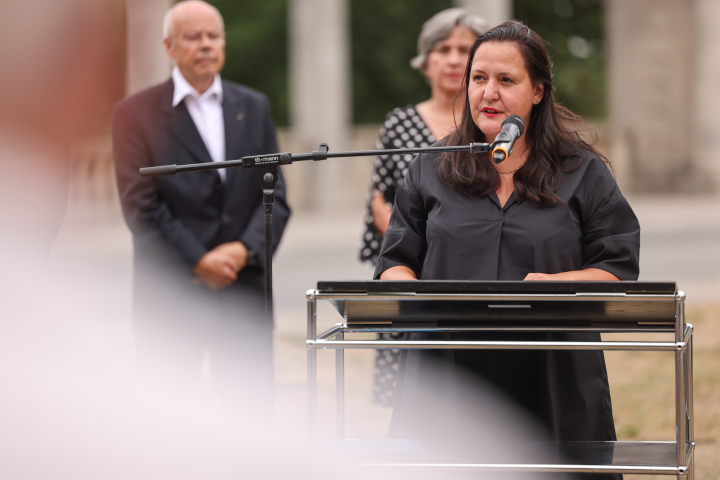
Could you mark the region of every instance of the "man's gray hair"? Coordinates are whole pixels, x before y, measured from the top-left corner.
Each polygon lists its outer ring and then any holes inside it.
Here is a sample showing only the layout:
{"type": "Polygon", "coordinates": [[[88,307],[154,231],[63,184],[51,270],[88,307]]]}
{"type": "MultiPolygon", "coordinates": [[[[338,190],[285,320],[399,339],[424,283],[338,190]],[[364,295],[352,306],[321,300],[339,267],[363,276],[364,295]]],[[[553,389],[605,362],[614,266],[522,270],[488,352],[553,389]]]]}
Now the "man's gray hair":
{"type": "Polygon", "coordinates": [[[455,26],[460,26],[466,28],[477,36],[482,35],[487,29],[486,21],[477,16],[472,14],[464,8],[451,8],[442,11],[436,14],[424,23],[417,44],[418,55],[411,60],[410,65],[414,68],[423,71],[426,66],[429,53],[435,48],[436,44],[448,38],[455,26]]]}
{"type": "Polygon", "coordinates": [[[163,40],[173,37],[174,33],[174,21],[173,17],[175,12],[184,4],[189,2],[205,4],[213,10],[214,10],[218,17],[221,29],[224,33],[224,23],[222,15],[216,7],[208,3],[201,0],[185,0],[177,3],[170,8],[165,14],[163,20],[163,40]]]}

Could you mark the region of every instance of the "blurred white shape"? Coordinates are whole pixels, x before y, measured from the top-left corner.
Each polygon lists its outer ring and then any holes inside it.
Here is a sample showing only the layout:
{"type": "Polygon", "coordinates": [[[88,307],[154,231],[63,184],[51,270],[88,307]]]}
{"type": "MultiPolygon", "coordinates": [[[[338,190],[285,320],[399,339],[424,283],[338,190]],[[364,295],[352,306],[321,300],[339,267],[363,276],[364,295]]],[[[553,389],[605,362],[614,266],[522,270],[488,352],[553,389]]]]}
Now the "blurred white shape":
{"type": "Polygon", "coordinates": [[[575,36],[569,37],[567,42],[570,53],[576,57],[584,59],[590,55],[591,51],[591,46],[587,40],[581,37],[575,36]]]}

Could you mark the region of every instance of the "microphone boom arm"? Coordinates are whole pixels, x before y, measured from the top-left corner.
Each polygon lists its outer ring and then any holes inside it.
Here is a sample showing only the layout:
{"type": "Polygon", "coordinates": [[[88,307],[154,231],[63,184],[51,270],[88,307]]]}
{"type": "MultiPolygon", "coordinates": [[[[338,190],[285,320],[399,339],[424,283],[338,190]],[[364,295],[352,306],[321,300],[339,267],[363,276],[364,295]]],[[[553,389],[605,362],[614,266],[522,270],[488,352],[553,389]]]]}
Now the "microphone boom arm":
{"type": "Polygon", "coordinates": [[[393,149],[336,152],[332,153],[328,152],[328,145],[324,143],[320,144],[318,150],[303,154],[277,153],[243,157],[239,159],[220,162],[213,162],[182,165],[165,165],[140,168],[139,172],[142,177],[148,177],[170,175],[186,172],[240,167],[247,168],[257,168],[290,164],[296,161],[312,160],[316,161],[331,158],[401,154],[412,153],[467,151],[474,153],[485,153],[491,151],[497,141],[492,144],[484,143],[472,143],[468,145],[456,146],[428,147],[393,149]]]}

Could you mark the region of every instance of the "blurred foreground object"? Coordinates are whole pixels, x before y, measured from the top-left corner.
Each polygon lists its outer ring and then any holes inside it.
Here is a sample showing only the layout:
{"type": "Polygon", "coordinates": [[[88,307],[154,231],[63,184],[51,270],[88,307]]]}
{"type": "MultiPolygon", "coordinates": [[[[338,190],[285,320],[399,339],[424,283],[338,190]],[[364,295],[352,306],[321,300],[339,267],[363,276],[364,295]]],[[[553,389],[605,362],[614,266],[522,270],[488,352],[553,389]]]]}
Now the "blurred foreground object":
{"type": "Polygon", "coordinates": [[[61,2],[47,0],[30,0],[22,2],[3,1],[0,22],[0,37],[5,45],[14,46],[0,50],[0,62],[7,67],[0,81],[0,222],[0,243],[25,248],[31,253],[28,260],[36,259],[49,248],[64,216],[70,171],[69,160],[69,147],[82,138],[100,131],[117,91],[117,77],[123,68],[123,59],[114,58],[115,40],[106,34],[115,20],[114,1],[73,0],[61,2]]]}

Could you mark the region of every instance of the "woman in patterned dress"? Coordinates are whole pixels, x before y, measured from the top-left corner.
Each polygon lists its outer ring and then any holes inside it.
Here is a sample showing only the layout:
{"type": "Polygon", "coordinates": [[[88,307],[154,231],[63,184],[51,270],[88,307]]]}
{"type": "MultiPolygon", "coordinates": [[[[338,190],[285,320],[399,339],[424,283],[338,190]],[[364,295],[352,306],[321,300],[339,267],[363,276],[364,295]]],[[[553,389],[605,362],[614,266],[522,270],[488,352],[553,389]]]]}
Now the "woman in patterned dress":
{"type": "MultiPolygon", "coordinates": [[[[424,74],[431,89],[431,98],[419,103],[395,109],[389,113],[380,131],[377,148],[384,149],[426,147],[445,137],[455,126],[455,117],[459,118],[462,111],[463,102],[456,99],[461,90],[464,71],[469,51],[476,37],[484,33],[486,28],[483,20],[460,8],[452,8],[439,12],[426,22],[418,39],[418,54],[411,62],[411,66],[424,74]]],[[[388,225],[396,190],[402,182],[413,154],[398,155],[382,155],[375,158],[372,186],[365,221],[366,225],[360,257],[362,261],[376,263],[383,237],[388,225]]],[[[375,363],[374,403],[385,406],[392,406],[399,353],[397,349],[378,350],[375,363]]],[[[385,338],[394,338],[392,334],[380,334],[385,338]]]]}

